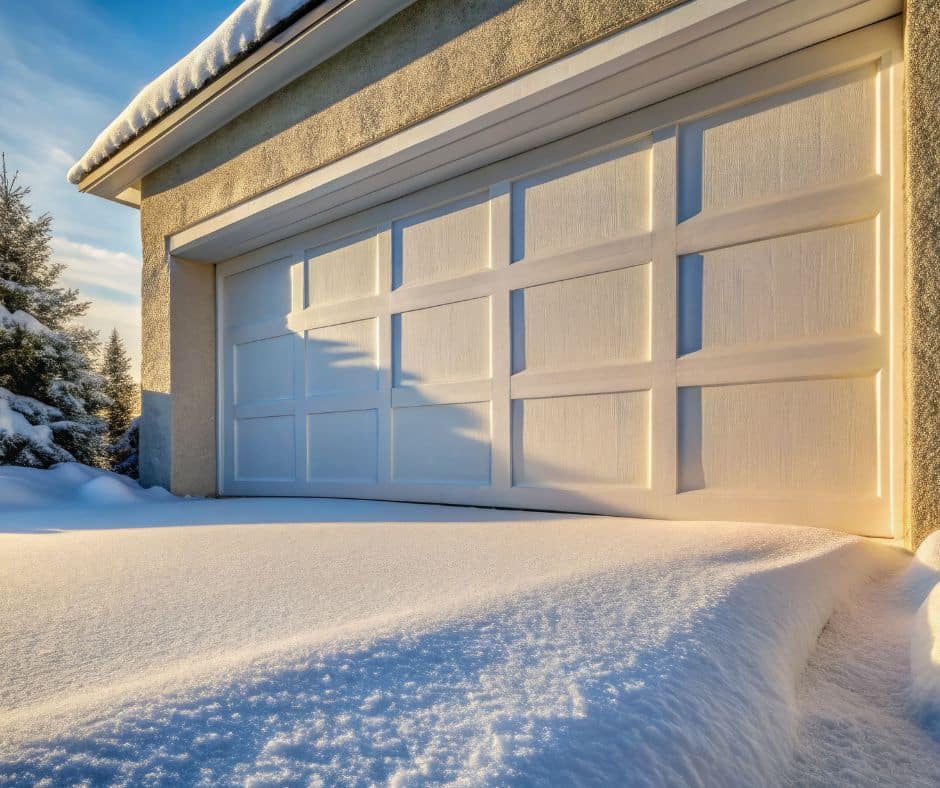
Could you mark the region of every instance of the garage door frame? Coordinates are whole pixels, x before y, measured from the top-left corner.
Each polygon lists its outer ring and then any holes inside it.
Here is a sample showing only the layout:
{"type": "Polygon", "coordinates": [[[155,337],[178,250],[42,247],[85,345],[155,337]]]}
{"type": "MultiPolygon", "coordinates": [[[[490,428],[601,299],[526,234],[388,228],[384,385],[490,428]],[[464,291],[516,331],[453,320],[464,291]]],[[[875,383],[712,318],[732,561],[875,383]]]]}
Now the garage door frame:
{"type": "MultiPolygon", "coordinates": [[[[679,518],[754,519],[750,512],[760,511],[759,519],[835,525],[859,532],[884,535],[896,528],[900,485],[900,376],[899,372],[901,241],[899,99],[902,74],[898,26],[894,19],[784,57],[512,158],[250,253],[218,266],[219,374],[219,483],[222,494],[305,494],[513,506],[679,518]],[[674,188],[677,125],[878,60],[882,72],[879,89],[887,124],[879,140],[882,177],[839,189],[844,202],[834,215],[830,209],[832,190],[809,196],[787,215],[791,230],[841,223],[871,213],[872,198],[890,215],[891,234],[880,238],[882,257],[894,260],[882,271],[880,313],[889,305],[890,325],[880,326],[891,373],[879,386],[879,397],[887,398],[879,430],[879,510],[872,518],[872,504],[843,496],[815,496],[805,501],[764,494],[695,491],[677,494],[675,385],[703,385],[728,379],[729,365],[676,358],[676,312],[658,309],[652,323],[651,363],[588,373],[544,373],[540,379],[509,379],[509,290],[569,276],[575,271],[586,274],[652,261],[652,287],[674,292],[677,254],[729,244],[735,226],[745,232],[737,238],[779,236],[785,229],[773,204],[756,205],[744,216],[702,216],[676,224],[674,188]],[[223,401],[229,363],[223,341],[224,313],[221,277],[287,256],[302,275],[303,251],[378,227],[379,271],[385,283],[391,280],[391,225],[387,219],[433,209],[485,189],[489,198],[493,273],[379,294],[370,305],[345,306],[314,316],[296,300],[286,323],[259,331],[293,330],[341,322],[378,306],[380,354],[391,345],[391,314],[446,302],[449,292],[459,301],[477,292],[492,297],[493,382],[472,384],[481,389],[511,387],[514,396],[585,393],[650,387],[654,391],[651,424],[654,487],[630,490],[577,486],[552,492],[510,485],[509,402],[493,398],[493,488],[389,483],[380,486],[284,484],[281,491],[225,480],[228,407],[223,401]],[[509,182],[550,166],[632,144],[652,146],[653,232],[620,241],[587,260],[581,252],[566,259],[509,264],[509,182]]],[[[870,343],[843,344],[837,357],[848,375],[872,364],[870,343]]],[[[805,349],[794,348],[787,379],[812,376],[813,363],[832,375],[832,359],[807,361],[805,349]]],[[[756,380],[781,379],[780,369],[767,369],[757,355],[751,361],[734,359],[734,374],[756,380]]],[[[405,406],[414,392],[392,390],[388,360],[379,355],[380,392],[405,406]]],[[[466,400],[468,388],[442,384],[433,391],[421,391],[422,401],[466,400]]],[[[324,402],[296,412],[305,417],[312,407],[335,407],[324,402]]],[[[388,469],[379,467],[380,479],[388,479],[388,469]]],[[[379,427],[388,442],[388,424],[379,427]]],[[[304,290],[295,281],[295,298],[304,290]]]]}

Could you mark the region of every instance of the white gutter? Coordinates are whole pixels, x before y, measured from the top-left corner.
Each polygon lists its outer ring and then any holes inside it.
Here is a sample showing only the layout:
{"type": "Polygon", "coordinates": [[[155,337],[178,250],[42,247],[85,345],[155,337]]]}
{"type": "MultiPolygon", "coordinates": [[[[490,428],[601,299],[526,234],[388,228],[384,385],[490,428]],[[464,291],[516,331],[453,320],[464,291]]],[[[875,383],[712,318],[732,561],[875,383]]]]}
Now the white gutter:
{"type": "Polygon", "coordinates": [[[79,190],[135,207],[140,203],[140,181],[142,177],[186,150],[257,103],[343,49],[415,1],[413,0],[389,0],[383,3],[372,0],[326,0],[283,31],[269,40],[163,117],[82,178],[78,185],[79,190]]]}

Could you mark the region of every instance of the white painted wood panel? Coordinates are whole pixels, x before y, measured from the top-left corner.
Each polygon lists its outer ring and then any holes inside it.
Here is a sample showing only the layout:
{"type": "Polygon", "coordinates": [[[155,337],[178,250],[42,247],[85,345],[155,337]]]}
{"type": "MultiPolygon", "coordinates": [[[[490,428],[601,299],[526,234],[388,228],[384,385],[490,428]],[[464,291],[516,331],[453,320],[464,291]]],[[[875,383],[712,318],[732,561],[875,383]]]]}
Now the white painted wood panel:
{"type": "Polygon", "coordinates": [[[512,307],[512,371],[516,373],[524,371],[540,372],[554,370],[573,369],[649,360],[650,347],[650,266],[643,265],[540,285],[513,292],[512,307]]]}
{"type": "Polygon", "coordinates": [[[234,349],[235,383],[234,399],[236,404],[259,401],[285,399],[292,399],[294,383],[293,335],[280,336],[236,345],[234,349]]]}
{"type": "Polygon", "coordinates": [[[489,297],[465,301],[402,313],[394,316],[393,331],[394,386],[452,382],[490,377],[490,312],[489,297]]]}
{"type": "Polygon", "coordinates": [[[644,142],[581,162],[577,162],[516,182],[512,189],[512,261],[548,256],[583,246],[624,237],[649,230],[649,178],[650,156],[648,143],[644,142]]]}
{"type": "Polygon", "coordinates": [[[519,400],[513,401],[514,485],[537,486],[611,484],[647,487],[649,480],[649,392],[642,391],[519,400]]]}
{"type": "Polygon", "coordinates": [[[876,67],[870,66],[760,100],[684,126],[680,135],[680,220],[703,210],[719,209],[875,174],[877,157],[876,67]]]}
{"type": "Polygon", "coordinates": [[[394,408],[392,412],[393,436],[393,456],[392,473],[394,481],[431,484],[488,485],[490,481],[491,449],[490,444],[490,404],[478,402],[470,403],[394,408]]]}
{"type": "Polygon", "coordinates": [[[897,53],[890,41],[882,52],[861,57],[835,42],[731,79],[347,218],[219,265],[222,490],[227,494],[332,495],[686,518],[792,522],[841,528],[871,535],[889,535],[898,499],[897,353],[900,252],[898,242],[897,53]]]}
{"type": "Polygon", "coordinates": [[[377,318],[358,321],[308,330],[306,334],[306,391],[308,396],[344,391],[348,392],[377,389],[379,375],[377,349],[377,318]]]}
{"type": "Polygon", "coordinates": [[[362,237],[356,237],[306,251],[307,283],[307,306],[319,307],[348,301],[376,294],[378,290],[377,250],[375,233],[369,233],[362,237]]]}
{"type": "Polygon", "coordinates": [[[837,493],[874,496],[878,495],[877,458],[877,392],[874,378],[835,379],[773,382],[680,389],[682,490],[713,489],[808,493],[837,493]]]}
{"type": "Polygon", "coordinates": [[[291,276],[292,258],[284,258],[226,276],[223,300],[224,324],[228,327],[255,323],[285,316],[291,312],[291,276]]]}
{"type": "Polygon", "coordinates": [[[235,476],[237,480],[252,481],[291,481],[295,478],[294,437],[294,417],[284,415],[266,417],[238,419],[235,423],[235,447],[236,459],[235,476]]]}
{"type": "Polygon", "coordinates": [[[679,260],[680,354],[715,348],[855,336],[870,336],[876,332],[877,244],[875,219],[862,222],[685,256],[679,260]]]}
{"type": "Polygon", "coordinates": [[[490,255],[488,231],[489,219],[489,207],[486,195],[477,195],[450,205],[393,223],[393,267],[395,287],[417,285],[453,278],[488,268],[490,255]]]}
{"type": "Polygon", "coordinates": [[[373,409],[368,410],[312,414],[307,416],[307,466],[308,480],[314,482],[375,483],[377,479],[377,412],[373,409]]]}

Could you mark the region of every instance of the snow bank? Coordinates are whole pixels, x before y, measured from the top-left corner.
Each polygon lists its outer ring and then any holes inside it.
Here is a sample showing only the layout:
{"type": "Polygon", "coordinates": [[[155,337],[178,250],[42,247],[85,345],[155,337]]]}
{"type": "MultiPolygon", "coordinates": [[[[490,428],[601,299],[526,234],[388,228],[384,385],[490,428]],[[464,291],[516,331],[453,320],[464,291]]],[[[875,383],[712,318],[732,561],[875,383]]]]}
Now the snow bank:
{"type": "Polygon", "coordinates": [[[794,744],[794,685],[831,610],[882,562],[883,550],[857,538],[810,529],[748,524],[674,523],[350,501],[225,500],[145,506],[152,523],[173,508],[176,522],[200,522],[202,526],[107,530],[127,521],[98,508],[99,529],[52,534],[0,534],[0,577],[4,577],[0,641],[6,664],[0,680],[0,781],[126,784],[440,784],[779,784],[794,744]]]}
{"type": "Polygon", "coordinates": [[[311,4],[310,0],[245,0],[216,30],[191,52],[141,90],[138,94],[96,139],[89,149],[68,173],[68,181],[78,183],[82,177],[103,162],[144,129],[182,102],[218,74],[261,42],[267,33],[302,7],[311,4]]]}
{"type": "Polygon", "coordinates": [[[927,537],[918,549],[910,566],[905,575],[905,585],[910,599],[919,603],[923,601],[933,588],[940,580],[940,531],[936,531],[927,537]]]}
{"type": "Polygon", "coordinates": [[[796,717],[799,721],[796,750],[791,772],[778,784],[809,787],[851,786],[855,788],[882,788],[902,785],[906,788],[936,788],[940,767],[940,743],[930,736],[910,707],[911,672],[909,658],[912,628],[917,607],[904,586],[911,556],[899,548],[884,551],[886,559],[869,581],[834,611],[818,641],[798,685],[796,717]]]}
{"type": "Polygon", "coordinates": [[[911,691],[918,716],[935,737],[940,739],[940,583],[938,583],[929,594],[916,615],[912,632],[910,652],[912,683],[911,691]]]}
{"type": "MultiPolygon", "coordinates": [[[[0,528],[14,526],[26,511],[69,508],[72,517],[78,508],[120,504],[137,504],[175,501],[174,496],[161,487],[144,488],[133,479],[77,463],[58,463],[49,469],[42,469],[13,466],[0,466],[0,510],[3,514],[0,520],[0,528]]],[[[26,429],[23,422],[33,430],[45,430],[51,434],[48,427],[33,427],[18,413],[9,410],[13,417],[19,417],[23,423],[17,421],[13,426],[22,434],[26,429]]],[[[0,435],[4,428],[5,400],[0,397],[0,435]]],[[[53,516],[62,519],[62,513],[53,516]]]]}
{"type": "Polygon", "coordinates": [[[911,567],[907,573],[908,592],[918,600],[924,599],[915,617],[910,642],[911,684],[911,694],[915,710],[920,719],[936,738],[940,740],[940,530],[931,534],[918,549],[911,567]]]}

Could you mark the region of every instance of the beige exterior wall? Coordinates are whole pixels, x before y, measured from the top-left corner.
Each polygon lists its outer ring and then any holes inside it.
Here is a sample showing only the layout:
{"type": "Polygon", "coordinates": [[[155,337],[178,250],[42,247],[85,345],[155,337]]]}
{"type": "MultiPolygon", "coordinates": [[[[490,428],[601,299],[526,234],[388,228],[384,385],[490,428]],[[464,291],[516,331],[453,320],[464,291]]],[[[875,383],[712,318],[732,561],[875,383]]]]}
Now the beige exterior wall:
{"type": "MultiPolygon", "coordinates": [[[[164,238],[182,228],[345,155],[649,15],[676,4],[677,0],[492,0],[459,4],[441,0],[420,0],[381,27],[247,112],[144,179],[141,218],[144,248],[142,476],[146,481],[168,485],[176,492],[211,494],[216,490],[215,443],[216,428],[214,278],[211,266],[167,260],[164,238]]],[[[940,5],[932,0],[908,0],[905,44],[908,68],[906,87],[907,300],[905,370],[906,387],[905,526],[908,544],[915,545],[940,525],[940,232],[940,127],[935,118],[940,95],[940,5]]]]}
{"type": "Polygon", "coordinates": [[[145,482],[166,485],[178,493],[212,494],[216,491],[214,278],[212,267],[167,260],[165,238],[179,229],[392,134],[427,117],[679,2],[675,0],[479,0],[470,4],[442,0],[420,0],[376,30],[248,111],[144,180],[142,191],[141,222],[144,255],[142,384],[144,391],[141,474],[145,482]]]}
{"type": "Polygon", "coordinates": [[[907,293],[905,376],[907,406],[905,416],[906,437],[905,536],[909,545],[916,546],[932,531],[940,528],[940,119],[937,114],[940,101],[940,5],[935,0],[908,0],[905,23],[906,95],[906,147],[907,293]]]}

